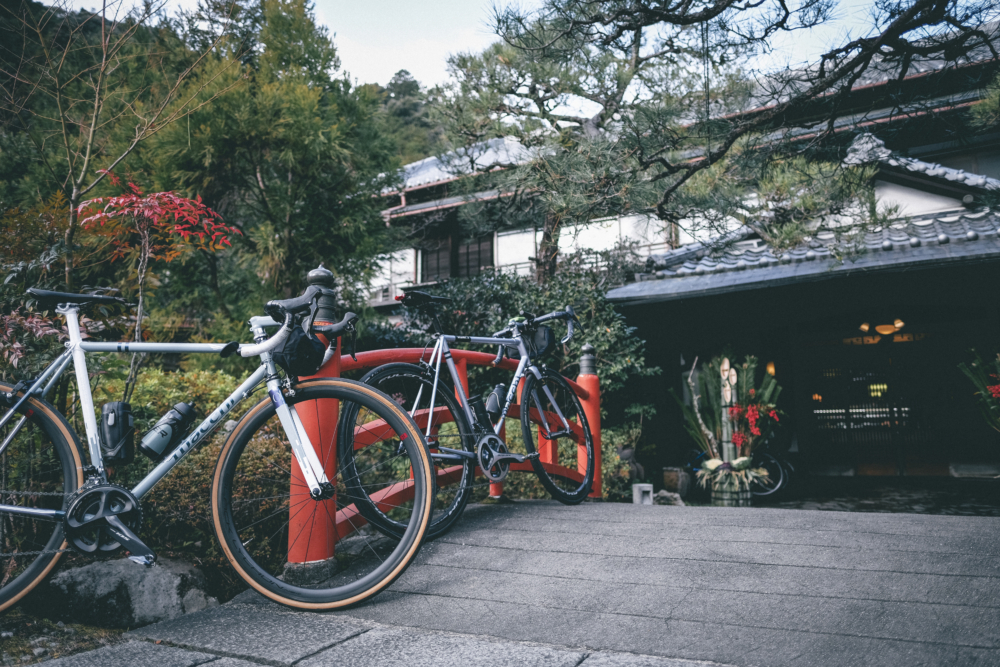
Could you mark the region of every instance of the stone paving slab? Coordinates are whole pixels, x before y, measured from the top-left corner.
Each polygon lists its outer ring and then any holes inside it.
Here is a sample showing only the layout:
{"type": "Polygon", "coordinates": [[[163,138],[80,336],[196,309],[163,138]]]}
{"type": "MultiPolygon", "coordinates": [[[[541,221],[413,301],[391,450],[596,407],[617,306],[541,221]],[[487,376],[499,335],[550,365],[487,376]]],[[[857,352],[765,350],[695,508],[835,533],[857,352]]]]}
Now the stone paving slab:
{"type": "Polygon", "coordinates": [[[252,608],[244,605],[225,605],[217,608],[144,627],[130,633],[133,637],[155,641],[163,641],[176,646],[207,651],[218,655],[251,660],[268,664],[287,666],[340,642],[365,632],[371,625],[346,617],[286,611],[278,607],[271,609],[252,608]]]}
{"type": "Polygon", "coordinates": [[[419,631],[408,628],[380,627],[319,653],[299,663],[296,667],[397,667],[402,664],[411,667],[446,667],[479,664],[501,667],[519,667],[526,665],[541,667],[577,667],[588,654],[584,652],[559,649],[549,646],[526,644],[459,635],[419,631]]]}
{"type": "MultiPolygon", "coordinates": [[[[940,535],[898,534],[879,532],[816,530],[797,528],[750,526],[708,525],[685,522],[670,524],[642,524],[653,530],[666,532],[673,541],[691,542],[701,545],[716,543],[732,544],[749,542],[783,545],[812,546],[862,550],[924,552],[954,554],[1000,555],[1000,535],[985,535],[979,531],[940,535]]],[[[501,522],[490,522],[490,528],[497,531],[531,532],[537,534],[578,534],[579,526],[562,516],[556,521],[543,517],[533,517],[521,520],[511,517],[501,522]]],[[[590,527],[589,536],[622,537],[634,537],[638,524],[609,522],[590,527]]]]}
{"type": "Polygon", "coordinates": [[[393,591],[456,599],[481,600],[480,591],[491,587],[490,600],[545,607],[557,615],[560,610],[570,610],[716,623],[728,626],[744,623],[751,618],[756,626],[805,631],[821,627],[830,632],[894,639],[921,641],[931,638],[949,638],[961,633],[963,644],[996,648],[1000,634],[1000,612],[967,605],[923,604],[815,597],[790,597],[766,593],[748,593],[701,588],[639,587],[590,581],[586,587],[569,585],[565,578],[542,575],[513,575],[493,570],[472,570],[426,566],[394,585],[393,591]],[[788,607],[794,601],[794,611],[788,607]]]}
{"type": "MultiPolygon", "coordinates": [[[[248,663],[304,666],[397,664],[578,665],[585,667],[690,667],[701,664],[773,667],[828,666],[897,667],[1000,664],[1000,550],[1000,518],[856,514],[791,510],[654,507],[602,504],[567,507],[551,502],[521,502],[510,505],[473,506],[450,534],[425,546],[411,568],[387,591],[367,603],[345,611],[313,613],[289,611],[248,590],[225,606],[134,631],[133,636],[168,644],[245,663],[217,661],[219,667],[247,667],[248,663]]],[[[65,667],[98,662],[66,662],[65,667]]]]}
{"type": "MultiPolygon", "coordinates": [[[[1000,537],[988,529],[997,521],[992,517],[954,516],[915,514],[891,514],[787,510],[764,507],[754,508],[748,513],[742,508],[651,506],[637,506],[618,503],[591,504],[595,516],[603,517],[605,523],[643,525],[653,528],[658,527],[682,535],[684,530],[704,527],[773,528],[808,529],[851,534],[864,533],[929,536],[978,535],[1000,542],[1000,537]]],[[[522,502],[507,505],[471,506],[463,519],[472,518],[482,526],[530,518],[573,521],[572,513],[580,507],[535,505],[527,518],[522,515],[522,502]]]]}
{"type": "Polygon", "coordinates": [[[931,574],[951,574],[1000,576],[1000,559],[990,555],[949,554],[916,552],[915,557],[902,561],[894,556],[903,552],[848,550],[830,547],[748,542],[737,543],[717,542],[706,544],[674,540],[667,535],[606,536],[586,534],[532,534],[531,544],[525,544],[524,534],[516,531],[494,531],[480,530],[441,538],[446,543],[457,543],[501,549],[516,549],[522,551],[559,552],[566,549],[567,541],[572,542],[575,552],[597,555],[619,555],[635,559],[659,559],[664,558],[737,562],[747,562],[866,571],[900,571],[931,574]]]}
{"type": "MultiPolygon", "coordinates": [[[[1000,608],[1000,598],[995,587],[984,587],[980,577],[890,572],[864,572],[752,563],[737,563],[708,560],[665,560],[660,568],[636,568],[634,558],[567,553],[527,552],[445,543],[439,540],[424,547],[420,555],[422,565],[429,567],[487,569],[522,574],[550,573],[553,578],[626,585],[651,585],[686,589],[701,588],[741,592],[756,592],[787,595],[925,603],[962,604],[1000,608]]],[[[408,572],[408,577],[421,577],[422,567],[408,572]]]]}
{"type": "Polygon", "coordinates": [[[559,644],[595,651],[620,651],[691,660],[703,660],[736,665],[776,667],[787,665],[863,665],[873,667],[928,665],[999,665],[1000,655],[996,649],[928,641],[905,641],[820,631],[796,631],[758,626],[751,617],[735,625],[602,613],[571,611],[492,601],[447,599],[390,592],[380,602],[350,611],[352,615],[381,623],[400,623],[402,618],[409,619],[408,624],[424,628],[466,633],[483,633],[518,641],[549,643],[558,635],[559,644]]]}
{"type": "MultiPolygon", "coordinates": [[[[140,641],[130,641],[119,645],[105,647],[77,655],[51,660],[44,664],[53,667],[135,667],[139,666],[174,667],[193,667],[217,660],[218,656],[140,641]]],[[[239,665],[219,665],[212,662],[219,667],[244,667],[239,665]]]]}

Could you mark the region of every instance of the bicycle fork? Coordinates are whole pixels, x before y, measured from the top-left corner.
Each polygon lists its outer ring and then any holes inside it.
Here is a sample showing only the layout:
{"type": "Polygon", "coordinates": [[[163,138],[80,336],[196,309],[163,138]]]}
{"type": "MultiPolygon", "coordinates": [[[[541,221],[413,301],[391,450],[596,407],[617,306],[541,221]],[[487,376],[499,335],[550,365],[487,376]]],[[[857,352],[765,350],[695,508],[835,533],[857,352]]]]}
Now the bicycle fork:
{"type": "Polygon", "coordinates": [[[268,394],[275,407],[278,418],[289,440],[292,451],[298,463],[313,500],[323,500],[333,497],[335,490],[333,485],[328,479],[323,465],[294,406],[288,406],[280,389],[280,381],[273,377],[267,381],[268,394]]]}

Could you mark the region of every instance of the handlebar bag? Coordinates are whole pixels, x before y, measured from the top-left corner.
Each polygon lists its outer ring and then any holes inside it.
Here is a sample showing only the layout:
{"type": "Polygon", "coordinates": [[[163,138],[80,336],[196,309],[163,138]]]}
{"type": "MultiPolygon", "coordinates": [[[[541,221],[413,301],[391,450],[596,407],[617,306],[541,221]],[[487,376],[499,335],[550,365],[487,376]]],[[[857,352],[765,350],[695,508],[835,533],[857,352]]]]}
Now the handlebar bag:
{"type": "Polygon", "coordinates": [[[537,327],[536,331],[529,337],[525,338],[526,346],[533,358],[540,358],[552,350],[555,345],[556,339],[554,334],[551,328],[543,325],[537,327]]]}
{"type": "Polygon", "coordinates": [[[292,329],[281,350],[273,353],[274,362],[282,367],[290,377],[307,376],[313,375],[319,370],[327,347],[315,335],[306,333],[300,325],[296,325],[292,329]]]}

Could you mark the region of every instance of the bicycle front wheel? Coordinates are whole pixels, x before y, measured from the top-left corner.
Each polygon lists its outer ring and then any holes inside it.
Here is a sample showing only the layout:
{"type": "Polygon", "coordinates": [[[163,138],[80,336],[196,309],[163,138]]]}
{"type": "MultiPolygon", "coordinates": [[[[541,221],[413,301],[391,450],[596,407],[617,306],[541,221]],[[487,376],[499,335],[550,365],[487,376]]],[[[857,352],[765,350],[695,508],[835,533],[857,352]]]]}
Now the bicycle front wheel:
{"type": "Polygon", "coordinates": [[[565,504],[579,504],[591,492],[594,473],[594,447],[591,432],[581,403],[567,381],[558,373],[545,368],[539,380],[529,371],[520,399],[520,414],[523,439],[528,453],[538,451],[540,456],[531,459],[532,467],[553,498],[565,504]]]}
{"type": "Polygon", "coordinates": [[[334,609],[358,603],[383,590],[404,571],[418,551],[432,514],[433,492],[429,454],[412,419],[385,395],[363,384],[343,379],[318,379],[300,383],[286,400],[299,415],[337,493],[331,498],[314,499],[305,484],[271,400],[265,398],[245,415],[223,446],[213,483],[213,508],[216,533],[229,560],[241,577],[258,592],[282,604],[303,609],[334,609]],[[373,533],[356,507],[352,490],[357,480],[346,477],[362,477],[364,492],[406,528],[397,540],[373,533]],[[362,471],[337,466],[335,436],[352,440],[344,445],[370,450],[369,466],[362,471]]]}
{"type": "MultiPolygon", "coordinates": [[[[475,459],[471,457],[457,460],[440,456],[448,449],[474,453],[476,439],[453,389],[444,383],[439,383],[437,392],[433,392],[434,377],[417,366],[403,363],[393,363],[375,369],[363,378],[363,382],[383,392],[415,419],[422,433],[426,433],[427,422],[431,419],[431,437],[426,439],[435,468],[436,494],[434,514],[425,538],[432,539],[447,532],[460,517],[471,495],[475,476],[475,459]],[[432,412],[430,406],[431,394],[435,394],[435,405],[432,412]]],[[[406,530],[406,525],[394,519],[367,496],[363,476],[348,474],[348,487],[356,501],[357,508],[373,527],[387,535],[398,538],[406,530]]],[[[366,448],[357,450],[345,446],[347,438],[340,438],[340,465],[361,470],[369,468],[372,451],[366,448]]]]}
{"type": "MultiPolygon", "coordinates": [[[[82,484],[82,464],[77,441],[65,419],[48,403],[32,398],[17,411],[0,431],[0,504],[28,509],[64,510],[72,493],[82,484]]],[[[66,547],[62,521],[43,517],[36,517],[0,510],[0,612],[16,603],[42,581],[55,566],[66,547]]],[[[18,397],[7,398],[13,387],[0,382],[0,418],[8,416],[18,397]]]]}

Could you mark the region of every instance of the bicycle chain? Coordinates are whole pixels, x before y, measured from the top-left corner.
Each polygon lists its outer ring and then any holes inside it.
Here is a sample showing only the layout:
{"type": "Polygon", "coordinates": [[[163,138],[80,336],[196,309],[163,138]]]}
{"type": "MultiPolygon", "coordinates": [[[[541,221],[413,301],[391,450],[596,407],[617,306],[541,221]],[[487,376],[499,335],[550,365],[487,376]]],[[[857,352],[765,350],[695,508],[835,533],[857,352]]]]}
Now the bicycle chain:
{"type": "Polygon", "coordinates": [[[14,556],[28,556],[35,555],[56,554],[74,551],[71,549],[58,549],[58,550],[13,552],[7,553],[0,553],[0,558],[14,556]]]}
{"type": "Polygon", "coordinates": [[[64,497],[73,495],[61,492],[43,492],[21,491],[16,491],[0,490],[0,496],[10,495],[13,496],[62,496],[64,497]]]}

